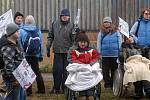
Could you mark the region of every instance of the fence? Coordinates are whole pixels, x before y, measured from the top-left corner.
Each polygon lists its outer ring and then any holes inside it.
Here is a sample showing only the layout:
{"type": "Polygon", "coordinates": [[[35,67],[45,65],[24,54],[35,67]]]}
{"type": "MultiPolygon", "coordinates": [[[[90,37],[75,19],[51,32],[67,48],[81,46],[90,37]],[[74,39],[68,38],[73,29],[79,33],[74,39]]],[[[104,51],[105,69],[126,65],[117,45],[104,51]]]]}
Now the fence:
{"type": "Polygon", "coordinates": [[[40,28],[44,30],[48,30],[50,23],[54,20],[58,19],[60,11],[64,8],[68,8],[70,10],[71,14],[71,21],[74,21],[74,19],[76,16],[77,9],[80,8],[81,10],[81,14],[79,26],[81,29],[88,30],[98,30],[98,24],[102,22],[102,19],[106,16],[111,16],[113,19],[114,23],[118,24],[117,23],[117,20],[118,16],[119,16],[126,20],[129,23],[130,27],[137,18],[138,18],[140,10],[143,8],[150,7],[150,0],[0,0],[0,14],[4,13],[5,12],[9,9],[12,9],[14,14],[17,11],[19,11],[25,15],[26,16],[30,14],[31,14],[34,16],[37,23],[40,28]]]}

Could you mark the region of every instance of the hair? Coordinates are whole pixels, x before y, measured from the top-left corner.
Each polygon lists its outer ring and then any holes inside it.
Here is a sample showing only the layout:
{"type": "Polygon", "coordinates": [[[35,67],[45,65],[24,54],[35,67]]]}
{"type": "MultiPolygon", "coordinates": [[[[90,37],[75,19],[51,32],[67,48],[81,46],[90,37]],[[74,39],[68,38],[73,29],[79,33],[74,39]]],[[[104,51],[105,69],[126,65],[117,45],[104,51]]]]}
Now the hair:
{"type": "Polygon", "coordinates": [[[100,29],[102,33],[107,34],[110,32],[116,32],[117,31],[117,27],[113,24],[111,22],[111,26],[107,28],[103,25],[105,24],[100,25],[100,29]]]}
{"type": "Polygon", "coordinates": [[[76,41],[77,43],[81,41],[84,41],[88,43],[88,46],[90,42],[88,36],[87,37],[85,30],[84,32],[83,30],[79,32],[76,37],[76,41]]]}
{"type": "Polygon", "coordinates": [[[35,20],[33,16],[32,15],[28,15],[25,19],[25,24],[30,24],[35,25],[35,20]]]}
{"type": "Polygon", "coordinates": [[[143,8],[141,11],[140,17],[144,17],[143,16],[146,10],[147,11],[150,13],[150,9],[148,8],[143,8]]]}
{"type": "Polygon", "coordinates": [[[16,12],[14,16],[14,20],[15,20],[17,16],[22,16],[24,19],[24,15],[22,13],[18,12],[16,12]]]}

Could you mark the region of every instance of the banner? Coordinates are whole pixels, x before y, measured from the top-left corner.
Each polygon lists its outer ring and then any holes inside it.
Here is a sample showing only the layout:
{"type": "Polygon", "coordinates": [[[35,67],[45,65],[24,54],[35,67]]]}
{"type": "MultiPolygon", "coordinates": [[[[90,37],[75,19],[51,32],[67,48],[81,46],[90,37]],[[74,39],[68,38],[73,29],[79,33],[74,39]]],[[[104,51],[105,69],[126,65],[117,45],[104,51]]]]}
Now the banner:
{"type": "Polygon", "coordinates": [[[2,35],[6,34],[6,28],[7,24],[12,23],[13,23],[13,19],[12,10],[11,9],[7,11],[7,12],[0,16],[0,37],[1,39],[2,35]]]}
{"type": "Polygon", "coordinates": [[[23,59],[23,60],[19,66],[13,71],[13,74],[23,88],[26,89],[29,87],[30,87],[30,86],[34,81],[36,79],[36,75],[35,74],[27,62],[26,59],[23,59]]]}
{"type": "Polygon", "coordinates": [[[124,20],[119,17],[119,29],[122,34],[129,38],[129,27],[128,23],[124,21],[124,20]]]}

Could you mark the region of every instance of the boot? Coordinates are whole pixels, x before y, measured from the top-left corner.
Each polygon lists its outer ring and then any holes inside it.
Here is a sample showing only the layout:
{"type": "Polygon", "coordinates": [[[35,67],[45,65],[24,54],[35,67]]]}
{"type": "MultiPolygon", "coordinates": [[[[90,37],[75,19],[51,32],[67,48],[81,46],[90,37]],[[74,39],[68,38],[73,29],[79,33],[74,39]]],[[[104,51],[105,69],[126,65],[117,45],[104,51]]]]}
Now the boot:
{"type": "Polygon", "coordinates": [[[81,96],[80,98],[79,96],[79,100],[86,100],[86,96],[81,96]]]}
{"type": "Polygon", "coordinates": [[[89,96],[88,95],[87,100],[94,100],[94,97],[93,96],[89,96]]]}

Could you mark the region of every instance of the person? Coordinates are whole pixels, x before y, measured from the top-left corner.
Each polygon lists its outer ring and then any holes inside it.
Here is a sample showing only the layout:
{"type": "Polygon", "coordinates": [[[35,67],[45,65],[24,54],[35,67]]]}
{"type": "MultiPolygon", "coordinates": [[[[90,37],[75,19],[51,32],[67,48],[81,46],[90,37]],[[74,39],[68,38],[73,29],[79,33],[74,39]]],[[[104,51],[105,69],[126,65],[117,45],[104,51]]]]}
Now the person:
{"type": "Polygon", "coordinates": [[[145,51],[150,47],[150,41],[148,41],[150,36],[149,31],[150,25],[149,27],[150,23],[150,9],[146,8],[142,10],[141,13],[141,17],[140,21],[136,21],[132,27],[131,28],[130,32],[131,40],[132,38],[134,42],[142,48],[143,48],[143,51],[142,55],[148,58],[149,58],[147,53],[146,55],[144,52],[145,51]]]}
{"type": "Polygon", "coordinates": [[[26,92],[21,86],[17,80],[15,78],[13,74],[13,72],[19,65],[25,57],[23,51],[22,47],[21,46],[18,42],[17,40],[19,36],[19,31],[18,33],[19,28],[16,24],[12,23],[11,23],[7,25],[6,30],[7,34],[4,35],[0,40],[0,54],[2,54],[3,64],[4,62],[4,68],[2,70],[2,77],[4,82],[6,86],[6,90],[8,94],[5,99],[6,100],[26,100],[26,92]]]}
{"type": "MultiPolygon", "coordinates": [[[[150,9],[148,8],[144,8],[146,9],[142,9],[141,13],[141,17],[140,21],[136,21],[132,27],[131,26],[130,34],[131,38],[129,39],[131,40],[139,46],[142,50],[142,56],[143,56],[149,59],[149,52],[150,42],[149,40],[150,34],[149,30],[150,26],[150,9]]],[[[143,95],[143,90],[142,92],[143,88],[143,84],[144,84],[146,83],[141,81],[136,83],[137,87],[142,87],[138,90],[135,91],[139,91],[135,94],[139,97],[142,97],[143,95]]]]}
{"type": "MultiPolygon", "coordinates": [[[[93,68],[92,64],[93,65],[97,62],[98,62],[100,57],[96,49],[94,49],[90,47],[89,46],[90,42],[87,35],[86,35],[84,31],[82,31],[77,35],[76,39],[77,47],[77,49],[71,50],[69,50],[68,55],[68,59],[69,63],[75,63],[82,64],[86,65],[84,64],[90,64],[93,68]]],[[[94,91],[93,87],[91,88],[86,90],[80,91],[79,92],[80,100],[94,100],[94,91]]],[[[83,72],[82,70],[80,73],[80,75],[82,71],[83,72]]],[[[97,74],[96,74],[97,76],[99,75],[97,74]]]]}
{"type": "Polygon", "coordinates": [[[141,57],[142,53],[141,48],[135,43],[133,41],[130,36],[129,38],[125,37],[125,41],[122,44],[119,55],[119,60],[122,65],[125,63],[126,63],[126,66],[130,61],[130,63],[127,68],[126,68],[127,72],[125,70],[124,79],[124,83],[131,82],[133,81],[134,89],[134,93],[136,94],[132,96],[136,99],[140,99],[143,95],[143,90],[144,90],[147,97],[148,98],[150,98],[150,81],[149,83],[150,78],[148,77],[150,72],[149,68],[148,70],[147,68],[148,63],[150,63],[150,60],[147,59],[142,56],[141,57]],[[133,70],[135,68],[134,72],[133,74],[132,70],[128,75],[128,69],[131,70],[133,66],[133,70]],[[142,76],[138,76],[140,75],[142,75],[138,73],[143,73],[142,76]],[[133,76],[131,79],[131,74],[132,76],[134,74],[134,78],[133,76]],[[131,60],[128,61],[128,59],[129,59],[131,60]],[[132,67],[129,66],[131,65],[132,67]],[[133,59],[133,63],[132,61],[133,59]],[[137,78],[138,77],[140,78],[137,78]]]}
{"type": "Polygon", "coordinates": [[[102,69],[104,82],[104,86],[107,90],[108,89],[112,88],[113,84],[113,79],[114,73],[117,68],[118,64],[117,65],[117,61],[119,50],[121,46],[122,38],[120,32],[118,32],[116,27],[112,24],[112,20],[111,17],[105,17],[103,20],[103,24],[101,25],[99,35],[98,33],[97,44],[97,48],[98,52],[102,55],[102,69]]]}
{"type": "MultiPolygon", "coordinates": [[[[38,62],[43,60],[42,47],[42,34],[39,28],[37,26],[36,28],[34,17],[32,15],[28,15],[25,19],[25,23],[24,27],[19,30],[20,31],[20,35],[19,40],[21,44],[23,47],[25,53],[25,57],[27,61],[36,75],[37,76],[36,78],[37,86],[38,90],[37,93],[45,93],[45,88],[43,79],[41,73],[39,69],[39,64],[38,62]]],[[[29,97],[32,93],[32,84],[27,90],[27,94],[29,97]]]]}
{"type": "Polygon", "coordinates": [[[54,59],[53,68],[53,72],[54,84],[53,88],[50,93],[61,93],[63,92],[65,87],[64,84],[65,81],[67,76],[66,69],[67,64],[68,66],[67,56],[67,52],[72,45],[73,43],[73,36],[72,32],[74,28],[74,24],[70,22],[70,13],[68,9],[63,9],[60,14],[60,16],[58,20],[53,22],[51,26],[50,31],[48,34],[47,39],[47,46],[46,44],[47,50],[47,57],[50,57],[50,49],[53,42],[54,59]]]}
{"type": "Polygon", "coordinates": [[[19,29],[23,27],[24,15],[22,13],[18,12],[16,12],[14,16],[14,21],[19,27],[19,29]]]}

